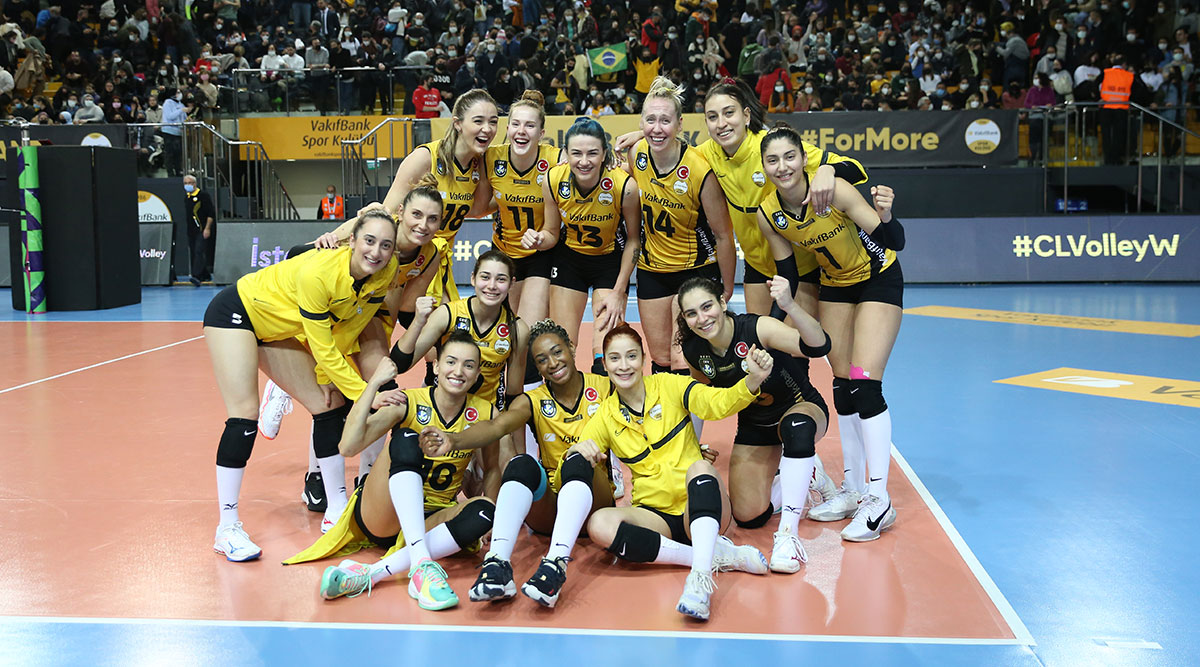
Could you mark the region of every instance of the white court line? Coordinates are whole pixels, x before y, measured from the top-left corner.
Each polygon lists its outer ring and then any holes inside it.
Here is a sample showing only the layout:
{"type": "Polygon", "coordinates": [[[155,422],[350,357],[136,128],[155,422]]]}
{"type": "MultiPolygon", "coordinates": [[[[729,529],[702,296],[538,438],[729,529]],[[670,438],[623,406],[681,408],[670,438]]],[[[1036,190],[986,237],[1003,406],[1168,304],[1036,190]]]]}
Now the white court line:
{"type": "Polygon", "coordinates": [[[969,645],[990,646],[1025,646],[1026,642],[1014,639],[866,636],[842,635],[788,635],[784,634],[707,632],[699,630],[691,632],[539,627],[432,625],[410,624],[356,623],[166,619],[102,618],[37,616],[1,616],[6,622],[25,622],[35,624],[59,623],[84,625],[89,624],[166,626],[171,627],[205,627],[258,628],[409,631],[418,632],[450,632],[611,637],[685,639],[713,639],[767,641],[884,644],[969,645]]]}
{"type": "Polygon", "coordinates": [[[1003,617],[1019,643],[1036,647],[1036,641],[1015,610],[1007,600],[928,489],[919,478],[893,442],[891,453],[896,462],[927,506],[979,583],[1003,617]]]}
{"type": "Polygon", "coordinates": [[[0,394],[6,393],[81,372],[153,352],[202,339],[203,335],[190,338],[154,348],[130,354],[124,356],[94,364],[30,382],[0,390],[0,394]]]}

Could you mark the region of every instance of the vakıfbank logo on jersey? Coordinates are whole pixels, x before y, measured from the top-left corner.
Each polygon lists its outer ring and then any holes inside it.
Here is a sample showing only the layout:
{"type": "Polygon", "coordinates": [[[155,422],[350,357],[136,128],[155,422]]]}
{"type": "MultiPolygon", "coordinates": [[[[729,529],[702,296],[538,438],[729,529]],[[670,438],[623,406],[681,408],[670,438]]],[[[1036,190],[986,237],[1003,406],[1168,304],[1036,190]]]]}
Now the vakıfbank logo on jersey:
{"type": "Polygon", "coordinates": [[[989,154],[996,150],[1000,144],[1002,137],[1002,133],[998,124],[989,119],[981,118],[972,122],[965,131],[964,140],[968,149],[977,154],[984,155],[989,154]]]}

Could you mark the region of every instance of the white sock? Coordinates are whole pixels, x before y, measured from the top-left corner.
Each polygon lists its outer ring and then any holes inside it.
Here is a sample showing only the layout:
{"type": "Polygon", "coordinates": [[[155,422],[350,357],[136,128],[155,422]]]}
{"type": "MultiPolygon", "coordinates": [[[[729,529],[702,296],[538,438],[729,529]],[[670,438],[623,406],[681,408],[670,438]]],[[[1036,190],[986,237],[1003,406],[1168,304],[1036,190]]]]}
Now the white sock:
{"type": "MultiPolygon", "coordinates": [[[[370,566],[371,577],[373,585],[386,577],[398,575],[406,577],[415,562],[419,562],[422,558],[413,561],[412,549],[411,545],[401,549],[370,566]]],[[[456,553],[462,549],[454,540],[449,530],[445,524],[440,524],[431,530],[421,543],[427,550],[422,557],[439,559],[456,553]]]]}
{"type": "Polygon", "coordinates": [[[867,489],[868,493],[886,500],[888,495],[886,490],[891,457],[890,451],[892,430],[889,409],[871,418],[861,420],[863,438],[869,481],[867,489]]]}
{"type": "Polygon", "coordinates": [[[494,555],[506,561],[511,560],[513,550],[522,524],[529,513],[533,500],[533,492],[521,482],[510,480],[503,484],[497,496],[489,555],[494,555]]]}
{"type": "Polygon", "coordinates": [[[778,473],[773,479],[770,490],[770,502],[772,507],[777,510],[782,509],[783,505],[782,486],[782,477],[778,473]]]}
{"type": "Polygon", "coordinates": [[[312,440],[311,429],[310,431],[310,439],[308,447],[308,459],[309,457],[308,473],[316,473],[320,470],[312,440]]]}
{"type": "Polygon", "coordinates": [[[570,556],[583,524],[592,506],[593,500],[592,490],[590,484],[577,480],[573,480],[561,487],[557,500],[557,513],[551,536],[551,544],[546,557],[552,560],[570,556]]]}
{"type": "Polygon", "coordinates": [[[359,460],[358,477],[360,479],[369,473],[374,464],[386,443],[387,437],[385,434],[360,453],[359,460]]]}
{"type": "Polygon", "coordinates": [[[782,511],[778,530],[786,530],[795,535],[798,531],[798,526],[807,499],[815,464],[814,457],[800,458],[794,458],[782,457],[780,461],[780,474],[782,497],[782,511]]]}
{"type": "Polygon", "coordinates": [[[711,573],[715,545],[719,532],[719,523],[714,517],[704,516],[692,520],[690,525],[692,542],[692,559],[690,564],[693,571],[697,571],[707,573],[711,573]]]}
{"type": "Polygon", "coordinates": [[[861,494],[866,491],[866,462],[858,415],[857,413],[850,415],[841,415],[837,416],[843,454],[844,482],[845,487],[861,494]]]}
{"type": "Polygon", "coordinates": [[[417,562],[430,557],[430,549],[426,543],[424,508],[423,499],[423,481],[418,473],[413,471],[402,471],[390,476],[388,481],[390,494],[399,522],[412,562],[417,562]]]}
{"type": "Polygon", "coordinates": [[[348,503],[345,479],[345,459],[340,453],[335,455],[318,459],[318,464],[322,474],[322,479],[327,501],[327,508],[339,511],[348,503]]]}
{"type": "Polygon", "coordinates": [[[662,536],[658,553],[653,563],[672,564],[686,566],[691,566],[693,563],[693,547],[676,542],[667,537],[662,536]]]}
{"type": "Polygon", "coordinates": [[[223,528],[239,521],[238,503],[240,494],[240,489],[244,474],[244,468],[230,468],[217,465],[216,473],[220,518],[219,526],[223,528]]]}

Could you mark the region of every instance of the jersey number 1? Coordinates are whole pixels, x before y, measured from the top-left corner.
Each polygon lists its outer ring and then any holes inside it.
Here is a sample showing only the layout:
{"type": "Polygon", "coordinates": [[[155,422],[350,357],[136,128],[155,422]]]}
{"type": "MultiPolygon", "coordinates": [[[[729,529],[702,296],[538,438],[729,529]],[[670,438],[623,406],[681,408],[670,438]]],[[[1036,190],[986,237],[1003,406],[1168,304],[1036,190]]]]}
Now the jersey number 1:
{"type": "Polygon", "coordinates": [[[648,205],[643,205],[643,220],[652,220],[651,227],[654,231],[663,233],[668,236],[673,236],[675,232],[675,228],[667,210],[663,210],[655,217],[653,209],[648,205]]]}
{"type": "Polygon", "coordinates": [[[529,231],[534,229],[534,209],[527,207],[514,207],[510,206],[506,207],[511,213],[514,223],[514,229],[518,231],[522,230],[521,219],[524,214],[526,227],[529,231]]]}
{"type": "Polygon", "coordinates": [[[840,270],[843,268],[834,258],[827,248],[823,246],[816,246],[814,250],[824,256],[835,269],[840,270]]]}

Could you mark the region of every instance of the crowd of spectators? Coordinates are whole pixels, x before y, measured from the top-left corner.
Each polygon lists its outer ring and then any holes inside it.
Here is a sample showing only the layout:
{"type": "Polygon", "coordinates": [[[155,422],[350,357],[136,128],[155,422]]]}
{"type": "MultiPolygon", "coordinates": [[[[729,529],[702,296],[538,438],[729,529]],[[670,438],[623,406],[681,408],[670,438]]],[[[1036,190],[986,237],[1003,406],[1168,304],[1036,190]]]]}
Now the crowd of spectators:
{"type": "Polygon", "coordinates": [[[270,111],[310,104],[321,113],[381,112],[429,117],[448,114],[456,96],[474,87],[488,88],[503,107],[529,87],[542,90],[550,113],[602,115],[635,112],[653,77],[664,73],[687,87],[687,110],[698,111],[707,88],[725,75],[744,79],[771,111],[1021,108],[1099,99],[1097,80],[1118,56],[1137,74],[1133,101],[1160,107],[1180,121],[1193,93],[1199,18],[1190,2],[1131,0],[965,0],[887,0],[877,5],[845,0],[750,1],[680,0],[656,5],[646,0],[390,0],[128,0],[54,5],[20,0],[4,4],[0,33],[0,104],[7,115],[38,123],[112,123],[209,118],[216,109],[238,103],[241,110],[270,111]],[[628,70],[593,76],[586,51],[623,42],[629,57],[628,70]]]}

